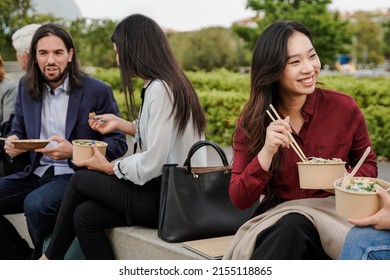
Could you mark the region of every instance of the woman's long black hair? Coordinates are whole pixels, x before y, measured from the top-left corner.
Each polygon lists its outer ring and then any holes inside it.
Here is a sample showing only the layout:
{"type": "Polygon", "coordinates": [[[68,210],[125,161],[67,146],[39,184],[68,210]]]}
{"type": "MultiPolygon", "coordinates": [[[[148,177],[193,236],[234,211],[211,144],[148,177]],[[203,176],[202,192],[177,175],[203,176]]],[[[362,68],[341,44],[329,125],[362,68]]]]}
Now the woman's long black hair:
{"type": "Polygon", "coordinates": [[[134,117],[135,113],[134,106],[134,96],[132,82],[132,77],[139,77],[145,80],[159,79],[165,82],[170,88],[173,95],[173,108],[171,113],[178,127],[179,133],[184,131],[191,117],[194,126],[200,135],[205,131],[206,121],[204,112],[201,106],[195,90],[180,67],[175,58],[165,34],[156,22],[146,16],[138,14],[134,14],[127,17],[120,22],[115,29],[111,38],[113,43],[116,45],[119,62],[119,67],[121,71],[122,85],[130,103],[129,109],[134,117]]]}

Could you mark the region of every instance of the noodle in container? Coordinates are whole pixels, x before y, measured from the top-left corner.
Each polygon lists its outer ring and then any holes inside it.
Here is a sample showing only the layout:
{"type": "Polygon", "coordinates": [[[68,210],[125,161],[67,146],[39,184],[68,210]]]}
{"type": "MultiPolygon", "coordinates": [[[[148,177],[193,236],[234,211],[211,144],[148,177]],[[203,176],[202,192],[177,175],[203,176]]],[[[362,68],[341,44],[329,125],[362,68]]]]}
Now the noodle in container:
{"type": "Polygon", "coordinates": [[[334,182],[335,194],[336,210],[341,217],[358,219],[367,217],[372,215],[379,211],[382,208],[383,204],[382,200],[375,190],[375,185],[378,184],[388,192],[386,193],[390,193],[390,183],[386,181],[377,178],[361,177],[353,177],[350,183],[345,187],[341,187],[343,178],[339,179],[334,182]]]}
{"type": "MultiPolygon", "coordinates": [[[[91,144],[92,140],[82,139],[77,139],[72,141],[73,147],[73,158],[72,160],[76,162],[88,159],[92,157],[94,153],[91,144]]],[[[108,144],[104,142],[100,141],[94,140],[96,146],[103,155],[105,155],[108,144]]]]}

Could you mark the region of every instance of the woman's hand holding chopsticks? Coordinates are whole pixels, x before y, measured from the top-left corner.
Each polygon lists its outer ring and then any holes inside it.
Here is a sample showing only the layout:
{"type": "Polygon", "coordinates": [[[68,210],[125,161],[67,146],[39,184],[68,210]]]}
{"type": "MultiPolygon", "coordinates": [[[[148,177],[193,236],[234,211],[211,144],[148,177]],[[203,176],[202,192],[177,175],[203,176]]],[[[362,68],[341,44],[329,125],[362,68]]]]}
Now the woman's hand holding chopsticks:
{"type": "Polygon", "coordinates": [[[268,171],[271,165],[272,159],[277,152],[280,146],[286,148],[290,148],[290,140],[289,135],[291,128],[289,122],[289,117],[285,118],[287,119],[281,120],[276,120],[267,127],[266,136],[265,142],[263,147],[258,154],[258,159],[261,166],[264,170],[268,171]]]}
{"type": "MultiPolygon", "coordinates": [[[[293,149],[299,157],[300,158],[302,162],[305,162],[309,160],[307,158],[301,149],[298,144],[295,140],[292,134],[290,124],[289,126],[288,135],[291,142],[291,145],[293,149]]],[[[273,113],[276,117],[273,116],[269,110],[266,110],[266,112],[274,123],[275,122],[278,120],[282,120],[280,116],[275,109],[271,103],[270,106],[270,107],[273,113]]],[[[286,117],[285,121],[287,119],[286,117]]]]}

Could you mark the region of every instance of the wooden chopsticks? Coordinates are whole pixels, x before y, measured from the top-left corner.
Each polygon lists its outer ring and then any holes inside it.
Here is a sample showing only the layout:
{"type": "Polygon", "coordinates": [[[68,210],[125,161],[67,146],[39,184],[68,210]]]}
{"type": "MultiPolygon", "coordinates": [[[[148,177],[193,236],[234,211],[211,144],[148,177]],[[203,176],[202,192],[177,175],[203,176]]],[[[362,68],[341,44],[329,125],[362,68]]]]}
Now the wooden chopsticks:
{"type": "MultiPolygon", "coordinates": [[[[289,131],[288,130],[291,143],[291,145],[293,149],[302,161],[302,162],[306,162],[308,161],[307,157],[306,157],[296,141],[295,140],[291,132],[289,131]]],[[[281,120],[281,118],[280,116],[275,109],[271,103],[270,106],[270,107],[273,112],[277,118],[277,119],[281,120]]],[[[268,114],[272,121],[274,121],[276,120],[273,116],[269,111],[270,110],[266,110],[267,115],[268,114]]]]}

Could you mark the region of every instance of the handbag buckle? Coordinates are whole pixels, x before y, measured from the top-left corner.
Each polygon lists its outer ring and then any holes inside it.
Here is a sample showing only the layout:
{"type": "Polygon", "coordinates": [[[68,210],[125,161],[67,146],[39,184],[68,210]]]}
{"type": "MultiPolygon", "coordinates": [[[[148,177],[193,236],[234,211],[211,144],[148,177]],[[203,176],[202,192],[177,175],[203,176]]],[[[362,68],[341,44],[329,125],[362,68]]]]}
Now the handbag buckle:
{"type": "Polygon", "coordinates": [[[199,177],[198,174],[197,174],[192,171],[191,172],[193,176],[193,178],[198,178],[199,177]]]}

